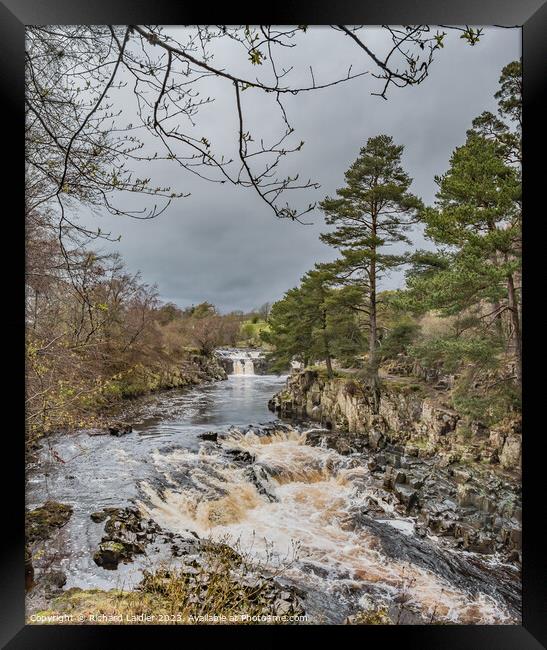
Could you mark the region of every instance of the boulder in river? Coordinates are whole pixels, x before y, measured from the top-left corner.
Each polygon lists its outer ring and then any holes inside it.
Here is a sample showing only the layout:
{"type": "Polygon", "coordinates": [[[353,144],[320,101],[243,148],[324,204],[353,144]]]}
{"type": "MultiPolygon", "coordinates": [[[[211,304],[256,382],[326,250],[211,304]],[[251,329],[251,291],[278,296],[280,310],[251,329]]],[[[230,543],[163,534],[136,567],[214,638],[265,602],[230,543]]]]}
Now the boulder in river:
{"type": "Polygon", "coordinates": [[[198,438],[207,441],[217,442],[218,437],[218,433],[216,432],[203,432],[205,433],[198,434],[198,438]]]}
{"type": "Polygon", "coordinates": [[[72,506],[52,501],[46,501],[44,505],[26,513],[25,524],[25,529],[27,542],[31,544],[40,541],[45,541],[52,535],[54,531],[65,525],[72,515],[73,510],[72,506]]]}
{"type": "Polygon", "coordinates": [[[117,569],[120,562],[125,563],[133,561],[134,556],[145,554],[147,545],[159,538],[170,545],[174,555],[178,557],[193,550],[193,540],[178,534],[164,532],[158,524],[151,519],[144,517],[137,507],[131,506],[124,508],[116,508],[110,507],[91,514],[90,518],[97,523],[101,523],[106,520],[104,527],[104,534],[97,550],[92,556],[97,565],[109,570],[117,569]]]}
{"type": "Polygon", "coordinates": [[[122,542],[107,541],[100,544],[98,550],[94,553],[93,558],[96,564],[110,570],[117,569],[119,562],[122,561],[131,559],[131,555],[122,542]]]}
{"type": "Polygon", "coordinates": [[[126,422],[117,421],[119,422],[114,422],[109,425],[108,428],[110,435],[116,436],[121,437],[119,436],[125,435],[132,432],[132,425],[126,422]]]}

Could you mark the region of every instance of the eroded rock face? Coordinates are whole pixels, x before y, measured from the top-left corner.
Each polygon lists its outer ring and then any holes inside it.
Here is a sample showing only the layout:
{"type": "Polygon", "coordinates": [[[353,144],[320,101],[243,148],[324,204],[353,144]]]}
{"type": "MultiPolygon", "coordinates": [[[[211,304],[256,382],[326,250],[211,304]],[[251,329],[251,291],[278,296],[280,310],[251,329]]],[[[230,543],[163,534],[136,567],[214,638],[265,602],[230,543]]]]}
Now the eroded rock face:
{"type": "Polygon", "coordinates": [[[383,488],[396,497],[401,511],[417,517],[424,532],[448,538],[454,546],[479,553],[502,551],[513,560],[520,560],[520,490],[517,482],[521,452],[521,433],[516,422],[512,421],[491,431],[476,422],[470,429],[460,421],[458,414],[443,404],[431,391],[410,382],[385,382],[379,414],[374,416],[366,388],[359,386],[355,381],[341,378],[325,379],[314,371],[307,370],[289,376],[286,387],[270,401],[269,408],[283,416],[320,422],[323,428],[313,429],[307,434],[308,443],[332,448],[342,454],[365,453],[367,466],[383,488]],[[511,474],[504,475],[506,468],[511,474]]]}
{"type": "Polygon", "coordinates": [[[447,466],[462,459],[466,462],[482,461],[494,465],[499,462],[502,468],[519,473],[521,456],[521,434],[517,420],[512,420],[491,431],[476,421],[468,427],[454,410],[448,407],[435,389],[410,378],[391,378],[383,383],[379,414],[373,413],[371,396],[366,386],[356,380],[345,378],[325,379],[317,371],[306,370],[294,373],[288,378],[286,387],[275,395],[269,402],[269,408],[283,417],[298,419],[309,419],[335,431],[353,433],[368,437],[371,449],[379,449],[388,441],[407,445],[410,453],[423,458],[434,456],[447,466]]]}

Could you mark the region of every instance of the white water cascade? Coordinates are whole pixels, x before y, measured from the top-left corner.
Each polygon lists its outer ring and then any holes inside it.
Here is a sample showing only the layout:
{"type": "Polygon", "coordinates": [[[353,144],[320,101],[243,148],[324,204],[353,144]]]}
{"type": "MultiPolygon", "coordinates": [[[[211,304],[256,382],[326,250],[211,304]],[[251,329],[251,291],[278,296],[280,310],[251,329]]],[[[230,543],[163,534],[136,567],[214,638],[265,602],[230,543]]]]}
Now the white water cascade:
{"type": "Polygon", "coordinates": [[[259,350],[230,348],[219,349],[215,352],[219,358],[224,364],[229,374],[238,375],[256,375],[255,362],[263,357],[263,353],[259,350]]]}
{"type": "Polygon", "coordinates": [[[255,375],[254,368],[254,364],[251,358],[246,359],[234,359],[234,366],[233,375],[255,375]]]}

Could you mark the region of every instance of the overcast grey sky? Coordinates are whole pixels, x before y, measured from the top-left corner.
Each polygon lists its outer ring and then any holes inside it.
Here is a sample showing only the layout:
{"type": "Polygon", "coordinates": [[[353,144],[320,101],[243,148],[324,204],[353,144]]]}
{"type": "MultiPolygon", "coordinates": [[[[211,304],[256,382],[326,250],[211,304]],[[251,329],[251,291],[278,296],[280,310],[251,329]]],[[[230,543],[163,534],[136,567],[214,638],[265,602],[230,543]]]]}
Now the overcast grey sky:
{"type": "MultiPolygon", "coordinates": [[[[184,307],[207,299],[224,311],[235,309],[247,310],[280,298],[315,262],[333,259],[335,252],[320,242],[317,236],[326,229],[321,212],[317,210],[307,217],[315,224],[309,227],[277,218],[251,189],[209,183],[182,170],[170,161],[151,163],[145,173],[159,185],[171,185],[192,195],[176,201],[159,217],[148,222],[110,216],[94,217],[93,224],[122,237],[119,243],[102,245],[103,250],[119,250],[130,270],[140,270],[145,281],[157,284],[162,298],[184,307]]],[[[435,192],[434,175],[445,172],[452,149],[462,144],[472,119],[484,110],[496,111],[495,94],[501,67],[520,56],[520,30],[487,28],[478,45],[470,47],[455,34],[449,34],[444,50],[439,51],[428,78],[419,86],[391,90],[386,101],[369,93],[379,89],[379,82],[369,75],[332,88],[287,98],[286,107],[297,139],[306,141],[302,151],[287,159],[286,173],[300,172],[302,178],[320,182],[321,189],[302,191],[298,202],[303,205],[333,194],[343,183],[343,175],[369,137],[382,133],[392,135],[396,143],[405,145],[403,165],[414,180],[411,191],[432,203],[435,192]]],[[[311,28],[287,54],[295,68],[294,81],[309,80],[309,62],[313,62],[317,83],[343,75],[349,63],[368,63],[344,35],[322,28],[311,28]]],[[[198,115],[196,128],[211,141],[214,147],[230,151],[236,138],[236,118],[233,105],[233,85],[216,80],[210,89],[217,101],[198,115]]],[[[258,134],[272,137],[279,132],[279,116],[269,98],[260,98],[243,93],[245,115],[258,134]]],[[[235,53],[223,44],[216,49],[215,64],[230,67],[235,53]]],[[[370,28],[369,42],[382,44],[383,34],[379,28],[370,28]]],[[[385,279],[382,288],[401,286],[401,273],[385,279]]],[[[136,207],[141,199],[130,195],[126,205],[136,207]]],[[[415,232],[416,247],[425,246],[420,231],[415,232]]],[[[88,215],[81,218],[90,224],[88,215]]]]}

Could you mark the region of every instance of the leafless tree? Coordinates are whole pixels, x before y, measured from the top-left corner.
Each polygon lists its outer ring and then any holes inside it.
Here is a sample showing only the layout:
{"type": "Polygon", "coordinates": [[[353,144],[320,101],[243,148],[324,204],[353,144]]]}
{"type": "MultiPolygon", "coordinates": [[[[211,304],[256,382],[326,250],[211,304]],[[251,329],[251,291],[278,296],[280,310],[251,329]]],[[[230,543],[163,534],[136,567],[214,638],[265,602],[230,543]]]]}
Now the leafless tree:
{"type": "MultiPolygon", "coordinates": [[[[276,216],[298,220],[314,207],[313,203],[298,209],[282,198],[290,191],[319,187],[312,180],[301,181],[297,175],[284,176],[280,169],[284,157],[301,149],[304,143],[296,138],[285,107],[285,97],[322,90],[369,74],[380,80],[377,94],[386,99],[389,88],[420,84],[427,76],[436,52],[443,47],[444,31],[429,26],[383,27],[390,38],[386,52],[374,52],[367,43],[367,27],[331,26],[334,32],[356,44],[356,61],[348,62],[346,75],[319,82],[320,70],[309,67],[309,84],[293,85],[290,81],[293,66],[282,67],[279,61],[279,50],[296,47],[307,26],[286,27],[260,26],[197,26],[180,31],[156,26],[122,26],[32,26],[27,29],[26,73],[27,77],[27,185],[34,190],[30,209],[57,203],[60,227],[76,227],[68,213],[75,200],[137,218],[153,218],[182,193],[167,187],[152,187],[149,178],[136,178],[131,166],[143,161],[170,159],[188,172],[218,183],[228,183],[254,189],[276,216]],[[195,127],[200,110],[216,98],[202,95],[202,84],[210,79],[233,88],[233,104],[237,122],[235,158],[216,150],[205,135],[196,135],[195,127]],[[283,129],[274,143],[248,131],[246,97],[257,93],[269,95],[282,118],[283,129]],[[253,66],[253,74],[241,75],[232,60],[229,67],[214,61],[213,52],[216,41],[229,41],[242,51],[241,61],[253,66]],[[136,192],[161,198],[164,204],[137,212],[130,211],[113,201],[124,192],[136,192]],[[116,106],[115,93],[124,87],[134,91],[136,123],[126,123],[124,111],[116,106]],[[151,154],[143,145],[151,136],[161,146],[151,154]]],[[[468,43],[475,43],[481,31],[460,28],[468,43]]],[[[100,230],[84,232],[90,237],[105,236],[100,230]]]]}

